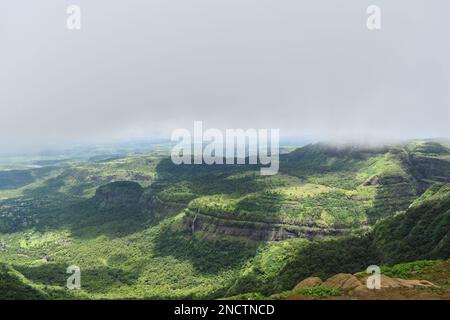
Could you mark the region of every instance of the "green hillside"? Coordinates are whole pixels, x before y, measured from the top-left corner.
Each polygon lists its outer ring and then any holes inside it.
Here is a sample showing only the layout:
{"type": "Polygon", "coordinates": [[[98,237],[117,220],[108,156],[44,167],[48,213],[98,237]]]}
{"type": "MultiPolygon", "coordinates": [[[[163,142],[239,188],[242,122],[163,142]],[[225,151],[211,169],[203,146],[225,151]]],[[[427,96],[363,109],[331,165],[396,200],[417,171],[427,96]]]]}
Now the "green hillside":
{"type": "Polygon", "coordinates": [[[384,261],[388,263],[399,261],[410,261],[422,259],[428,259],[445,258],[450,257],[450,184],[436,185],[427,190],[420,198],[416,200],[406,212],[398,214],[383,221],[377,225],[374,232],[376,244],[384,254],[384,261]]]}
{"type": "Polygon", "coordinates": [[[252,292],[268,295],[291,289],[299,280],[315,275],[324,278],[340,272],[357,272],[372,264],[390,264],[425,259],[449,259],[450,152],[446,144],[433,141],[414,141],[402,144],[373,148],[358,146],[307,145],[280,157],[280,174],[273,176],[260,176],[258,166],[185,165],[175,166],[161,150],[138,154],[121,154],[68,157],[55,162],[39,159],[39,168],[24,169],[25,163],[8,164],[8,182],[0,192],[0,260],[3,276],[16,290],[9,290],[8,297],[45,298],[217,298],[252,292]],[[66,270],[71,264],[81,267],[82,289],[71,291],[64,288],[68,276],[66,270]],[[33,178],[24,182],[22,170],[33,178]],[[10,181],[20,181],[18,185],[11,185],[10,181]],[[11,171],[15,164],[20,171],[11,171]]]}
{"type": "Polygon", "coordinates": [[[11,299],[45,299],[46,295],[45,293],[35,287],[30,281],[25,278],[18,272],[11,267],[4,264],[0,262],[0,299],[6,300],[11,299]]]}

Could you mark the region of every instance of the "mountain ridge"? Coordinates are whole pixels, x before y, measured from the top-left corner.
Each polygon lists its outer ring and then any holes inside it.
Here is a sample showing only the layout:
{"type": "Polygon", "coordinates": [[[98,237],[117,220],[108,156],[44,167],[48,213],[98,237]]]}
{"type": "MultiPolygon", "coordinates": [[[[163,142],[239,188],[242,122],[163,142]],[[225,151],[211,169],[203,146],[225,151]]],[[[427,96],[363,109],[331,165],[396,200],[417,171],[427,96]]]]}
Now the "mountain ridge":
{"type": "Polygon", "coordinates": [[[425,259],[443,259],[448,257],[448,205],[448,187],[450,160],[447,145],[426,141],[412,141],[404,144],[378,147],[374,150],[366,147],[334,147],[324,144],[310,145],[281,156],[280,175],[267,177],[260,176],[258,166],[174,166],[166,156],[156,153],[107,158],[102,156],[102,161],[64,161],[32,171],[35,181],[15,189],[0,191],[0,225],[0,263],[6,263],[49,298],[218,298],[257,291],[265,296],[290,289],[302,279],[314,275],[325,278],[337,273],[357,272],[372,264],[382,265],[425,259]],[[82,269],[82,290],[73,292],[65,291],[66,267],[75,264],[82,269]]]}

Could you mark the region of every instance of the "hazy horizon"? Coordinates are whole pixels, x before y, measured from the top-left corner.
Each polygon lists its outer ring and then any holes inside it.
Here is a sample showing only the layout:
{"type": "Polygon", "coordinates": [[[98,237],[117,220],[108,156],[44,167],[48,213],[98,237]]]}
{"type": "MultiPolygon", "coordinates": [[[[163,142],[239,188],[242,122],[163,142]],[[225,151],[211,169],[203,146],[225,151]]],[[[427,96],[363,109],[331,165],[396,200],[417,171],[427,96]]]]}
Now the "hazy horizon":
{"type": "Polygon", "coordinates": [[[343,3],[321,0],[304,4],[293,0],[275,2],[266,0],[192,1],[133,0],[119,2],[78,0],[74,2],[45,0],[31,3],[19,0],[0,4],[0,132],[0,154],[53,147],[70,147],[76,144],[110,143],[147,137],[169,138],[172,130],[179,128],[192,129],[194,120],[202,120],[207,128],[278,128],[282,137],[296,137],[316,141],[352,141],[369,144],[420,138],[450,137],[450,89],[450,44],[447,39],[450,28],[450,2],[443,0],[424,1],[350,0],[343,3]],[[81,7],[81,30],[71,31],[66,28],[67,8],[71,3],[81,7]],[[368,31],[366,7],[374,4],[381,8],[381,31],[368,31]]]}
{"type": "MultiPolygon", "coordinates": [[[[72,153],[76,151],[84,152],[89,150],[95,153],[113,154],[117,153],[117,150],[122,148],[130,153],[147,151],[159,145],[169,146],[177,143],[170,140],[170,137],[153,137],[126,138],[104,141],[91,141],[87,142],[77,141],[70,143],[40,145],[32,147],[11,149],[7,150],[0,150],[0,159],[19,156],[35,155],[63,155],[66,153],[72,153]]],[[[346,147],[350,146],[375,148],[417,141],[428,141],[445,142],[445,144],[450,144],[450,137],[413,137],[402,139],[393,139],[382,141],[369,141],[345,139],[334,140],[332,139],[315,139],[312,137],[305,137],[285,136],[280,138],[280,147],[290,147],[294,146],[299,147],[305,146],[311,144],[321,143],[335,147],[346,147]]],[[[204,146],[208,145],[208,142],[203,142],[204,146]]],[[[170,151],[168,150],[168,156],[170,151]]]]}

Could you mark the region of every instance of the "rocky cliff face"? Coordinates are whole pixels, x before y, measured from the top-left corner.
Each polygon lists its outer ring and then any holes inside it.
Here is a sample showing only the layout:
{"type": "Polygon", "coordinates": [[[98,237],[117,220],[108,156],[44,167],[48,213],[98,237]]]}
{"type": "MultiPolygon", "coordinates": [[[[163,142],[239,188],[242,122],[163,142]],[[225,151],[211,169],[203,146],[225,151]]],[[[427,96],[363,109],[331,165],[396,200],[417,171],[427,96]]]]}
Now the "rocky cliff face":
{"type": "Polygon", "coordinates": [[[339,236],[349,234],[348,230],[342,229],[335,229],[331,228],[327,229],[312,226],[288,224],[232,220],[199,214],[186,214],[183,220],[184,227],[190,229],[192,233],[198,232],[202,232],[209,236],[215,237],[218,236],[227,236],[237,238],[246,239],[254,241],[280,241],[292,238],[323,239],[332,236],[339,236]]]}
{"type": "Polygon", "coordinates": [[[125,206],[138,203],[142,194],[144,190],[138,183],[129,181],[117,181],[102,186],[97,189],[95,197],[95,200],[100,207],[107,208],[125,206]]]}
{"type": "Polygon", "coordinates": [[[123,181],[111,183],[98,188],[95,199],[101,208],[119,208],[133,204],[146,215],[161,218],[185,213],[180,223],[191,233],[201,232],[207,237],[225,236],[255,241],[278,241],[294,238],[318,239],[353,234],[369,229],[380,219],[408,209],[412,202],[432,184],[446,182],[450,177],[450,151],[439,143],[414,142],[390,148],[367,149],[361,148],[337,148],[321,144],[307,146],[284,156],[282,162],[285,172],[276,177],[263,178],[243,169],[239,172],[218,171],[210,172],[205,167],[199,167],[206,172],[193,174],[194,168],[188,167],[186,173],[179,168],[179,174],[166,181],[160,177],[145,192],[140,185],[134,182],[123,181]]]}

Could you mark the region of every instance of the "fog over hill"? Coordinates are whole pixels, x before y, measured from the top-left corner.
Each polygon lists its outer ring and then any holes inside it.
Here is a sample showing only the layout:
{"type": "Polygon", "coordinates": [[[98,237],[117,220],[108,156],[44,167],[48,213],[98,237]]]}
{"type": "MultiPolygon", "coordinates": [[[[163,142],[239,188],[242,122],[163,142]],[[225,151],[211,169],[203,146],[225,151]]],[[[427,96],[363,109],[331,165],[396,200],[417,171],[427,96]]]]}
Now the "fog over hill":
{"type": "Polygon", "coordinates": [[[366,142],[395,139],[449,136],[450,98],[448,87],[450,72],[450,43],[446,41],[450,27],[450,2],[443,0],[435,0],[431,6],[428,2],[403,0],[393,1],[379,0],[375,3],[381,8],[382,28],[378,31],[369,31],[366,26],[367,8],[373,1],[348,0],[338,5],[331,1],[311,1],[307,3],[291,0],[281,2],[248,0],[212,1],[206,0],[176,1],[76,1],[81,8],[82,28],[78,32],[66,29],[66,2],[44,0],[31,2],[11,1],[0,4],[0,112],[0,150],[20,149],[44,145],[102,142],[129,137],[150,136],[169,137],[172,130],[182,127],[191,129],[194,120],[203,120],[206,127],[227,128],[280,128],[282,136],[311,137],[315,140],[341,140],[345,138],[366,142]]]}

